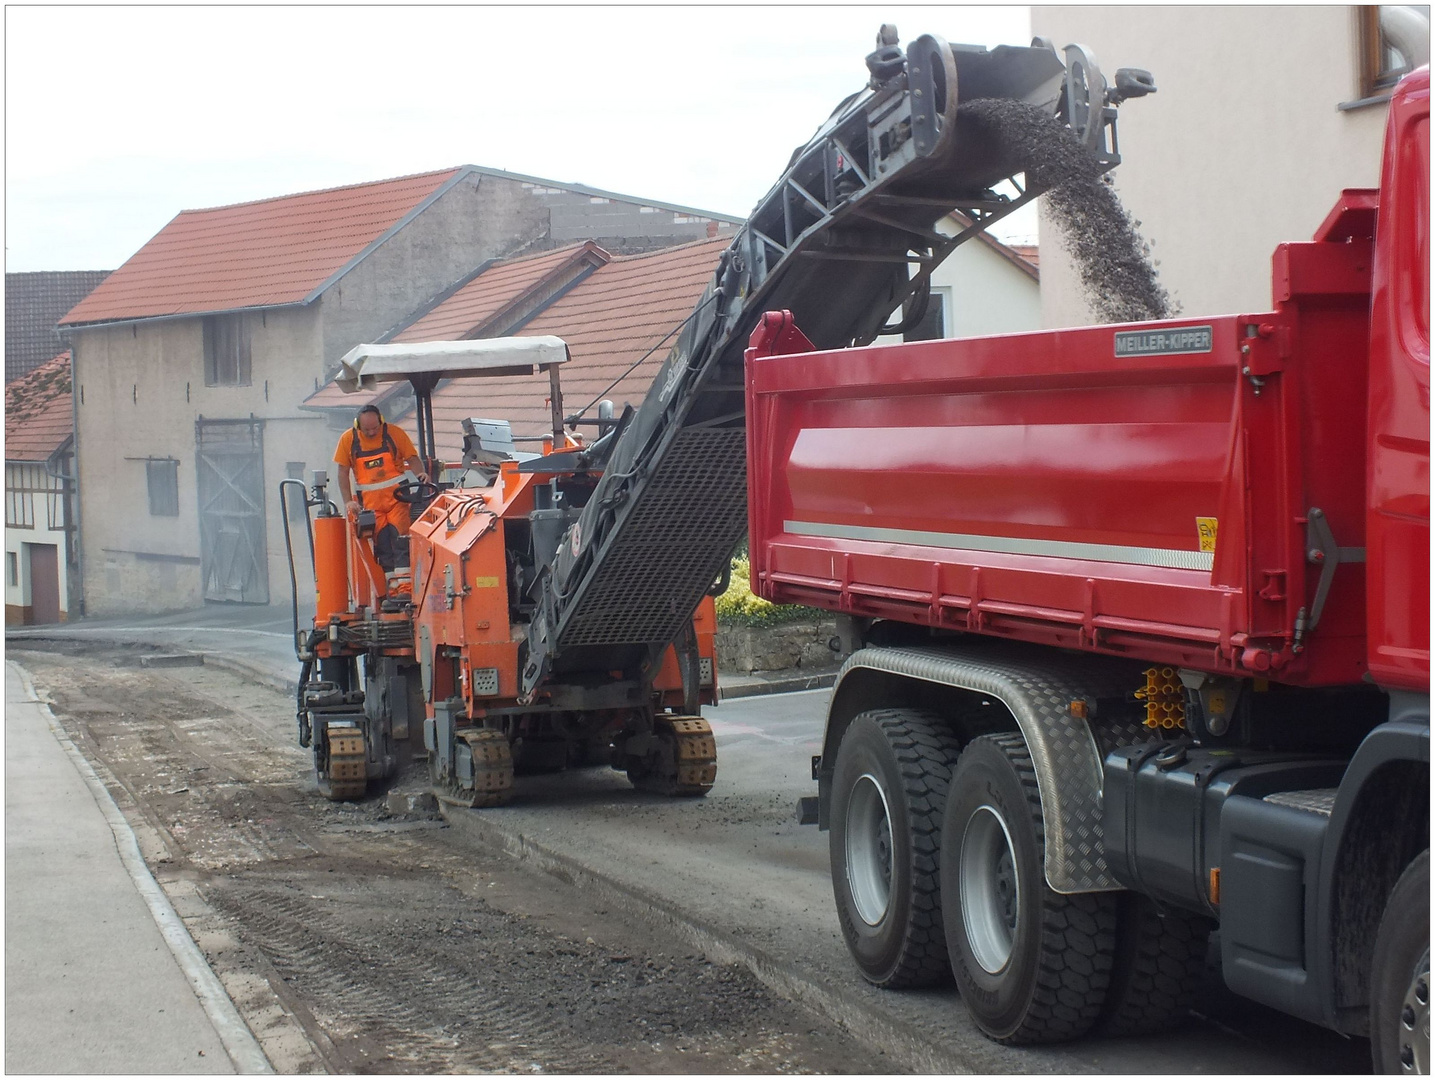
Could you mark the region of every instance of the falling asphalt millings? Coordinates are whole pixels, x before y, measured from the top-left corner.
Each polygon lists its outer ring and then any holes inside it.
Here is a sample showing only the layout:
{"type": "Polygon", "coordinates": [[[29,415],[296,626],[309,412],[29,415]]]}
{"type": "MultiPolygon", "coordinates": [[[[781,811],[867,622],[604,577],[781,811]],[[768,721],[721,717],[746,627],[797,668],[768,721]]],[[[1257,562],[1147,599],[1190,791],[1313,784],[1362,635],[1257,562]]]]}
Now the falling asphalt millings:
{"type": "Polygon", "coordinates": [[[1136,223],[1120,203],[1110,179],[1096,158],[1059,119],[1019,100],[986,98],[963,102],[958,109],[958,120],[972,126],[1013,172],[1025,172],[1029,186],[1045,192],[1048,209],[1061,234],[1063,245],[1076,261],[1085,294],[1096,319],[1102,323],[1145,321],[1172,317],[1178,313],[1166,290],[1159,284],[1147,242],[1142,239],[1136,223]]]}

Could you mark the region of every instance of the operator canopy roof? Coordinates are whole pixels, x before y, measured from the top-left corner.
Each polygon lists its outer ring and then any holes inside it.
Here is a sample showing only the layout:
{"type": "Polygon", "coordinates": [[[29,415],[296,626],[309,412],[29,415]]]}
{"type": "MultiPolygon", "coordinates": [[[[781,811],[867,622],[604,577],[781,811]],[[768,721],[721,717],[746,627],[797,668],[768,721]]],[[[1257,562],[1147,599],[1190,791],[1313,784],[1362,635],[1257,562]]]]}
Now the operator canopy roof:
{"type": "Polygon", "coordinates": [[[399,344],[359,344],[342,357],[335,382],[346,394],[372,388],[381,383],[408,380],[425,375],[446,378],[516,375],[530,375],[568,361],[568,350],[565,342],[556,336],[533,336],[399,344]]]}

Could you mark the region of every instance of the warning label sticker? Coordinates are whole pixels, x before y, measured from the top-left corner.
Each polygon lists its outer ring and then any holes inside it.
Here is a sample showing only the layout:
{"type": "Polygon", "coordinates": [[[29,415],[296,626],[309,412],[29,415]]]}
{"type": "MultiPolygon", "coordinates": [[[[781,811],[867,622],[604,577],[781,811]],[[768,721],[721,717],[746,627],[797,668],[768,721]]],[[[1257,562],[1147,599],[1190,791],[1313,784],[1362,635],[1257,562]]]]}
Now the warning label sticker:
{"type": "Polygon", "coordinates": [[[1213,328],[1209,325],[1169,329],[1122,332],[1114,334],[1115,357],[1127,357],[1201,353],[1210,353],[1213,347],[1213,328]]]}
{"type": "Polygon", "coordinates": [[[1213,517],[1197,517],[1196,521],[1199,545],[1199,552],[1215,552],[1218,530],[1218,520],[1213,517]]]}

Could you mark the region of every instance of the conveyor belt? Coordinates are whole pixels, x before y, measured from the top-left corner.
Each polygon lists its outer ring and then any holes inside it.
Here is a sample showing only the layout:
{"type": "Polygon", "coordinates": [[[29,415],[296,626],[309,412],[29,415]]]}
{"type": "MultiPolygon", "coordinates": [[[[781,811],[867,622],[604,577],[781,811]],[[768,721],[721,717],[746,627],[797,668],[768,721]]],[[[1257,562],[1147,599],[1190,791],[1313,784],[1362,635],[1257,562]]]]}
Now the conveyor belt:
{"type": "Polygon", "coordinates": [[[902,53],[884,27],[883,45],[868,61],[873,83],[844,103],[800,150],[724,253],[707,291],[603,466],[605,474],[542,580],[540,611],[528,628],[521,691],[532,693],[553,670],[605,672],[630,665],[641,652],[651,661],[678,635],[746,529],[746,496],[743,351],[763,311],[786,309],[820,350],[870,342],[909,298],[908,322],[920,320],[930,271],[956,246],[1040,193],[1022,185],[993,143],[957,116],[958,95],[1017,99],[1049,113],[1082,118],[1076,134],[1106,169],[1115,164],[1114,123],[1104,80],[1084,52],[1069,47],[1065,63],[1052,47],[953,47],[930,35],[919,38],[902,53]],[[935,228],[956,209],[972,224],[954,236],[935,228]]]}

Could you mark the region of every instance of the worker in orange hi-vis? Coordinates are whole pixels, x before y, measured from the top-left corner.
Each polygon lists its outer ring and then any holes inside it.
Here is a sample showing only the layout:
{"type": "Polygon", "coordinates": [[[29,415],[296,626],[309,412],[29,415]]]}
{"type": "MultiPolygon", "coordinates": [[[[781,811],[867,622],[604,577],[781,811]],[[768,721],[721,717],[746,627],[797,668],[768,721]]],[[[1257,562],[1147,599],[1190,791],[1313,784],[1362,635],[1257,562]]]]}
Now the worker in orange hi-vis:
{"type": "Polygon", "coordinates": [[[395,489],[407,478],[406,469],[420,482],[427,482],[428,478],[409,436],[399,426],[387,424],[377,406],[369,403],[360,409],[351,428],[340,436],[333,459],[339,467],[338,482],[348,515],[356,517],[361,508],[375,511],[374,556],[380,567],[389,572],[408,564],[409,505],[395,499],[395,489]]]}

